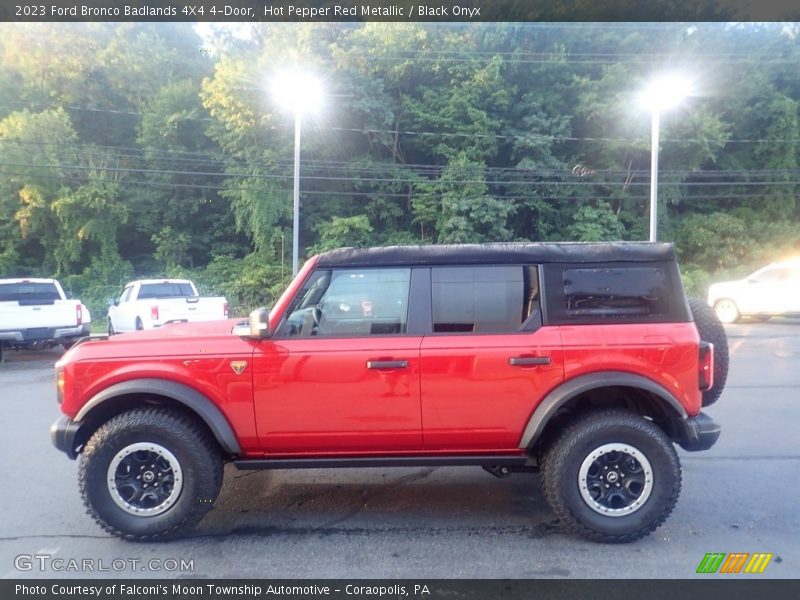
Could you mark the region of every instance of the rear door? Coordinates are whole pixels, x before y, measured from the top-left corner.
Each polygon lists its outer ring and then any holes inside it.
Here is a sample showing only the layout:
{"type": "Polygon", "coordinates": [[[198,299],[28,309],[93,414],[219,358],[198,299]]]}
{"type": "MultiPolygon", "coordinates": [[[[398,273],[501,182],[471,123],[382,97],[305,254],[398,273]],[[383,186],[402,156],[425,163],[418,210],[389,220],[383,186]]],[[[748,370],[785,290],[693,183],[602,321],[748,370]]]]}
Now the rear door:
{"type": "Polygon", "coordinates": [[[539,293],[539,272],[535,265],[495,265],[497,266],[434,267],[430,269],[431,303],[431,333],[425,336],[421,349],[421,381],[423,434],[425,449],[456,451],[503,451],[516,449],[530,414],[545,394],[563,380],[563,356],[558,329],[542,327],[539,293]]]}
{"type": "Polygon", "coordinates": [[[800,314],[800,264],[795,263],[790,268],[788,287],[788,295],[790,299],[790,312],[794,314],[800,314]]]}
{"type": "Polygon", "coordinates": [[[780,265],[771,265],[748,277],[743,285],[743,291],[740,301],[740,311],[745,314],[752,313],[765,313],[780,314],[793,312],[791,307],[796,304],[796,297],[793,298],[791,282],[791,270],[788,266],[780,265]]]}

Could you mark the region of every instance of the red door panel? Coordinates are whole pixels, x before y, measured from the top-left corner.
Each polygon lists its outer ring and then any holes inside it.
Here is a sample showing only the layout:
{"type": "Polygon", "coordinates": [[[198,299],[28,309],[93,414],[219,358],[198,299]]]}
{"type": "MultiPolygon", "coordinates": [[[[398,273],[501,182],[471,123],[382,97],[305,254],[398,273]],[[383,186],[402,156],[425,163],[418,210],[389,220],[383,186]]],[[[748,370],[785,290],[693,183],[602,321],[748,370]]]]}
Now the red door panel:
{"type": "Polygon", "coordinates": [[[262,449],[267,452],[292,454],[361,453],[421,450],[422,446],[419,377],[419,349],[422,338],[418,336],[334,338],[298,338],[264,341],[255,352],[254,391],[256,425],[262,449]]]}
{"type": "Polygon", "coordinates": [[[421,349],[422,422],[425,448],[432,450],[472,451],[511,450],[516,449],[529,417],[544,395],[563,380],[563,355],[558,328],[541,328],[537,332],[494,335],[450,335],[425,337],[421,349]],[[510,364],[511,359],[516,359],[517,366],[510,364]]]}

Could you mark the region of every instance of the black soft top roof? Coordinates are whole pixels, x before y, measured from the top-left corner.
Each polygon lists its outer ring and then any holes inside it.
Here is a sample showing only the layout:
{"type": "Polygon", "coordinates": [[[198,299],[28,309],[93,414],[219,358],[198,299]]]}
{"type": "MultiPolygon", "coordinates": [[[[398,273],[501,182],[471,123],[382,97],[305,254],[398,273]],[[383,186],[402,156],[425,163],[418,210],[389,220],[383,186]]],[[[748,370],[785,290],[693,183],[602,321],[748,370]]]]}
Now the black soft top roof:
{"type": "Polygon", "coordinates": [[[318,267],[360,267],[373,266],[483,264],[521,263],[577,263],[675,261],[676,257],[673,245],[669,243],[625,242],[574,242],[542,243],[522,242],[514,243],[431,245],[394,246],[358,249],[354,248],[343,248],[324,253],[319,256],[318,267]]]}

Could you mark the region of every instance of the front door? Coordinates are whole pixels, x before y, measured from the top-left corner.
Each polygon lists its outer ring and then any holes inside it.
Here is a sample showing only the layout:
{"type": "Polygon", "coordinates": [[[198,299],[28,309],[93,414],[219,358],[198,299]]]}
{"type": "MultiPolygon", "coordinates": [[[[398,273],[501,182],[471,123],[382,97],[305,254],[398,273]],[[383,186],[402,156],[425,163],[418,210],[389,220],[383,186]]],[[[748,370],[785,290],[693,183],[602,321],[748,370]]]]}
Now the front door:
{"type": "Polygon", "coordinates": [[[778,265],[773,265],[759,271],[746,279],[743,287],[744,291],[740,300],[740,311],[746,314],[751,313],[764,313],[781,314],[793,312],[792,307],[797,304],[796,287],[792,285],[791,279],[792,271],[788,266],[778,265]]]}
{"type": "Polygon", "coordinates": [[[315,271],[295,298],[273,337],[260,343],[255,353],[254,388],[255,414],[260,443],[264,451],[271,454],[381,453],[420,450],[422,445],[419,381],[419,350],[423,336],[408,333],[408,313],[411,270],[407,268],[351,268],[315,271]]]}

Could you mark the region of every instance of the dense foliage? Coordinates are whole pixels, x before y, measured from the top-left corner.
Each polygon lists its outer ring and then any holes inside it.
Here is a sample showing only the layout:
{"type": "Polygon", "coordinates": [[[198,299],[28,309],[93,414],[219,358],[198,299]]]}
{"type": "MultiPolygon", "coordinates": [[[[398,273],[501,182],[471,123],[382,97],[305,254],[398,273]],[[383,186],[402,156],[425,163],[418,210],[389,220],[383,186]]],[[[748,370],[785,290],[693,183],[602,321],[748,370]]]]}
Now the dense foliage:
{"type": "Polygon", "coordinates": [[[679,70],[693,76],[696,94],[683,107],[663,116],[660,173],[660,239],[676,241],[689,287],[700,293],[711,273],[744,271],[783,253],[798,251],[798,100],[800,93],[798,27],[784,24],[508,24],[438,25],[390,23],[342,24],[259,24],[247,29],[213,26],[200,32],[190,24],[0,24],[0,276],[51,274],[90,302],[96,316],[104,314],[103,301],[134,275],[190,274],[206,292],[224,292],[239,310],[271,302],[290,276],[293,117],[277,108],[268,91],[271,75],[298,63],[322,76],[328,93],[322,113],[303,122],[301,254],[347,245],[523,240],[634,240],[647,238],[650,116],[636,103],[636,93],[655,72],[679,70]]]}

